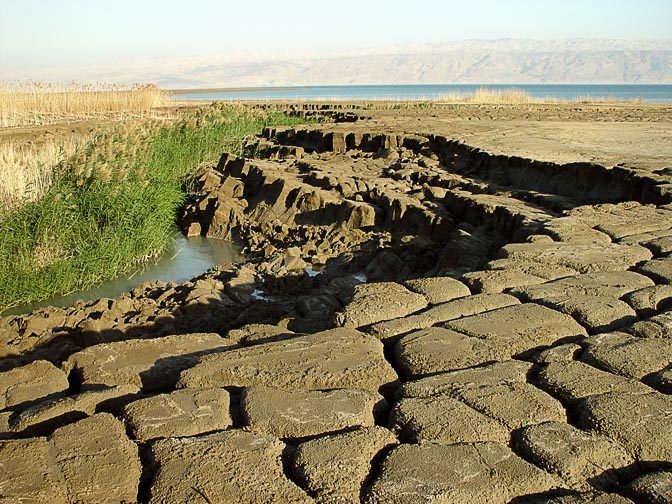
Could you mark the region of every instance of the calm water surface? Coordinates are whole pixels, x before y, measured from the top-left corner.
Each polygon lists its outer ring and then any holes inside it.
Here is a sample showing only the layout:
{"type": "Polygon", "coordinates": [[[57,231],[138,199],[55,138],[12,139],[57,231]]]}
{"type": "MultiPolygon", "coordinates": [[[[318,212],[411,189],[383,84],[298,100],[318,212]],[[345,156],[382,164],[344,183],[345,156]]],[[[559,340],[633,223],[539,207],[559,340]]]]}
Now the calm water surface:
{"type": "Polygon", "coordinates": [[[1,314],[4,315],[27,313],[35,309],[46,306],[70,306],[80,299],[87,301],[107,297],[117,297],[122,293],[133,289],[146,281],[159,281],[180,283],[191,279],[216,265],[241,260],[242,256],[239,247],[228,241],[201,237],[186,237],[176,230],[174,244],[165,252],[157,262],[147,265],[143,269],[108,282],[102,286],[64,296],[59,296],[35,303],[14,308],[1,314]]]}
{"type": "Polygon", "coordinates": [[[672,85],[493,85],[485,84],[473,85],[360,85],[338,86],[266,87],[223,90],[216,90],[212,92],[183,92],[174,96],[178,99],[213,100],[377,100],[440,100],[442,96],[458,94],[465,95],[473,94],[480,87],[498,90],[521,89],[534,98],[559,99],[568,100],[598,98],[616,98],[620,100],[642,99],[647,102],[654,103],[672,102],[672,85]]]}

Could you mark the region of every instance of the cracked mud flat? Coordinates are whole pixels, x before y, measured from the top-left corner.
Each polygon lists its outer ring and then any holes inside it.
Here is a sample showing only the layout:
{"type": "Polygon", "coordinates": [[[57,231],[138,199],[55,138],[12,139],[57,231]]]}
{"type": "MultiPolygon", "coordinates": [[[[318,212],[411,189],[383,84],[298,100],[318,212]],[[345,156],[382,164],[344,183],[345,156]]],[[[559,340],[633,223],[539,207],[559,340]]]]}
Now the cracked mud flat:
{"type": "MultiPolygon", "coordinates": [[[[333,117],[351,122],[268,131],[248,144],[249,160],[224,154],[218,166],[200,172],[200,187],[179,216],[184,232],[239,240],[246,245],[246,262],[223,265],[185,284],[146,284],[121,297],[0,319],[0,502],[265,503],[269,502],[372,503],[659,503],[672,501],[672,200],[669,157],[664,148],[621,161],[623,146],[602,150],[603,165],[585,162],[587,145],[556,151],[577,121],[576,135],[596,126],[604,109],[587,118],[567,107],[548,112],[495,109],[470,108],[453,121],[416,111],[338,111],[333,117]],[[515,124],[537,120],[543,119],[535,131],[565,131],[555,139],[530,136],[526,145],[515,124]],[[520,154],[536,142],[541,162],[520,154]],[[508,147],[492,128],[514,135],[508,147]],[[484,120],[494,116],[489,125],[468,126],[469,119],[484,120]]],[[[663,146],[670,113],[658,107],[640,117],[631,109],[617,107],[605,115],[613,121],[631,121],[663,146]]]]}

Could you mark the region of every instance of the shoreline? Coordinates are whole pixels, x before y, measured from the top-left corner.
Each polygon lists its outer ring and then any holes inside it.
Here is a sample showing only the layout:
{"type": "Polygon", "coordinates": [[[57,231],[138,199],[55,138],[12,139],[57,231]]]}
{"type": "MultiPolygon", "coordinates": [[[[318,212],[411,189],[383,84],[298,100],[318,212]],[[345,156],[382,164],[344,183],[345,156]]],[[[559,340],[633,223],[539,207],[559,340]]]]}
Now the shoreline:
{"type": "Polygon", "coordinates": [[[230,92],[266,90],[303,89],[339,87],[435,87],[439,86],[460,87],[486,87],[499,88],[544,86],[545,87],[569,87],[573,86],[590,87],[638,87],[642,86],[659,87],[672,87],[672,83],[605,83],[601,84],[587,83],[433,83],[411,84],[407,83],[401,84],[317,84],[273,85],[270,86],[260,85],[231,86],[233,87],[222,86],[210,88],[169,88],[165,90],[172,94],[187,93],[230,92]]]}
{"type": "Polygon", "coordinates": [[[269,87],[262,86],[256,87],[252,86],[234,87],[203,88],[187,89],[168,89],[166,90],[170,95],[183,94],[204,94],[216,92],[226,93],[229,92],[251,92],[274,91],[290,89],[308,89],[320,86],[314,86],[304,85],[302,86],[267,86],[269,87]]]}
{"type": "Polygon", "coordinates": [[[672,84],[357,84],[335,85],[331,84],[272,86],[243,86],[187,89],[183,88],[165,90],[172,98],[187,101],[200,101],[204,95],[218,95],[207,100],[254,101],[288,101],[299,102],[326,101],[332,102],[381,101],[413,102],[486,103],[538,103],[636,103],[659,104],[672,103],[672,84]]]}

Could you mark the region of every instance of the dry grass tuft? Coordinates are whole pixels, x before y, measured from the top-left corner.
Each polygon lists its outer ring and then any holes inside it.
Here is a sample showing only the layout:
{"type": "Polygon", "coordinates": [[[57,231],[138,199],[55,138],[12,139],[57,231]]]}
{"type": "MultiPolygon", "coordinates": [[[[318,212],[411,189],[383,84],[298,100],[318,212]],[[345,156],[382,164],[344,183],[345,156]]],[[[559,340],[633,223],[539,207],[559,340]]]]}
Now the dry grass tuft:
{"type": "Polygon", "coordinates": [[[170,100],[169,94],[152,84],[138,84],[131,86],[108,85],[104,84],[88,85],[72,83],[64,85],[30,81],[29,82],[0,83],[0,127],[6,127],[32,125],[46,125],[73,120],[91,119],[104,115],[119,119],[143,117],[150,115],[153,109],[169,104],[170,100]]]}
{"type": "Polygon", "coordinates": [[[484,87],[480,87],[473,93],[464,93],[456,92],[443,95],[438,97],[436,101],[446,103],[463,103],[486,104],[525,104],[536,103],[541,100],[534,98],[525,91],[519,88],[496,89],[484,87]]]}
{"type": "Polygon", "coordinates": [[[17,144],[12,142],[0,143],[0,209],[13,210],[30,201],[35,201],[42,197],[52,184],[58,164],[69,157],[79,148],[85,145],[92,139],[88,136],[78,136],[57,141],[53,140],[37,144],[17,144]]]}
{"type": "Polygon", "coordinates": [[[480,87],[473,93],[452,93],[440,96],[435,101],[445,103],[488,104],[523,105],[528,104],[538,104],[542,103],[551,104],[577,103],[584,104],[603,104],[626,103],[646,103],[642,97],[638,97],[631,99],[625,99],[612,96],[606,96],[602,97],[594,96],[580,96],[572,99],[553,97],[546,97],[540,98],[531,96],[529,93],[520,88],[513,87],[500,89],[496,89],[485,87],[480,87]]]}
{"type": "Polygon", "coordinates": [[[521,88],[498,89],[494,89],[482,87],[477,89],[470,101],[476,103],[495,103],[518,104],[524,104],[537,101],[521,88]]]}

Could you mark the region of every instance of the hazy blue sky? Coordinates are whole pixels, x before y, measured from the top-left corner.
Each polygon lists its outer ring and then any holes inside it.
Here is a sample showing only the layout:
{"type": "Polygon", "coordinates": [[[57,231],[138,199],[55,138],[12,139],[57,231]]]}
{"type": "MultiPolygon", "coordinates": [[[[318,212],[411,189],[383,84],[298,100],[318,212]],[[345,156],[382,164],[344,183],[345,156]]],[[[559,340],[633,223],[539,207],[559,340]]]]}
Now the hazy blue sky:
{"type": "Polygon", "coordinates": [[[436,0],[384,0],[340,0],[325,2],[314,0],[190,0],[0,0],[0,65],[6,70],[57,65],[81,65],[127,61],[131,59],[230,53],[242,49],[288,48],[311,49],[370,47],[417,42],[437,42],[468,39],[520,38],[546,39],[578,37],[601,38],[672,38],[672,0],[436,0]]]}

